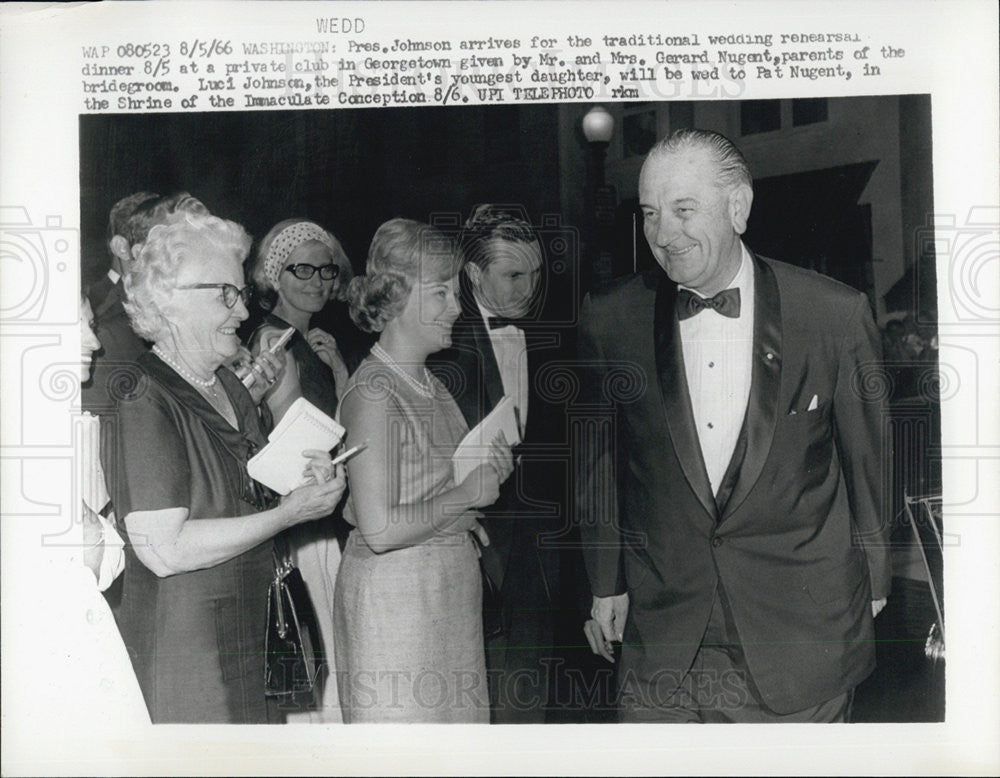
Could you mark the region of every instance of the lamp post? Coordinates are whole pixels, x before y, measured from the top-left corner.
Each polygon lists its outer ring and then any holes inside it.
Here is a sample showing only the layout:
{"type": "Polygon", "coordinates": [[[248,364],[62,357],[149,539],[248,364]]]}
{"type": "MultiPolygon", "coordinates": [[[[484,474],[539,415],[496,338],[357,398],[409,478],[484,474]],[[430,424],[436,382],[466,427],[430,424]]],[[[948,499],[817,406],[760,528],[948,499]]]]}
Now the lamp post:
{"type": "Polygon", "coordinates": [[[605,160],[608,147],[614,131],[614,118],[608,111],[596,104],[582,118],[582,131],[588,143],[585,210],[589,228],[588,252],[594,283],[609,280],[613,276],[612,233],[617,197],[615,188],[605,184],[605,160]]]}

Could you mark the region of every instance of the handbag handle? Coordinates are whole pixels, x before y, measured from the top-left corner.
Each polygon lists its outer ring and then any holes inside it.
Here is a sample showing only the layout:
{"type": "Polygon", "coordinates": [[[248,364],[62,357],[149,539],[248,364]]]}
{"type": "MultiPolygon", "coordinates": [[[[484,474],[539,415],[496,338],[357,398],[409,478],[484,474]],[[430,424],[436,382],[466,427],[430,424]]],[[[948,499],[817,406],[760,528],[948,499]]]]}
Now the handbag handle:
{"type": "Polygon", "coordinates": [[[279,636],[283,639],[287,637],[288,626],[282,594],[285,590],[284,581],[293,569],[288,546],[285,538],[280,535],[274,541],[272,551],[274,566],[274,580],[271,587],[275,610],[276,625],[279,636]],[[282,545],[282,554],[278,549],[278,545],[282,545]]]}

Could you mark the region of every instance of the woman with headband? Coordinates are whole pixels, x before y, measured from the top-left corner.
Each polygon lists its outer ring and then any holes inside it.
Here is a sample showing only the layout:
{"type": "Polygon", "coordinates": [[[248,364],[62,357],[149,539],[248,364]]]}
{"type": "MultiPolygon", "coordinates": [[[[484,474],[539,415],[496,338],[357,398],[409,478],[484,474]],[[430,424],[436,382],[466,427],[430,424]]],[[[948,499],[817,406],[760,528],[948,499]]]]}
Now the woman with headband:
{"type": "MultiPolygon", "coordinates": [[[[341,299],[351,275],[350,263],[336,238],[313,222],[303,219],[287,219],[275,225],[261,241],[251,272],[262,307],[269,312],[251,340],[251,348],[256,353],[278,333],[293,325],[296,330],[290,342],[288,368],[265,398],[277,424],[295,399],[303,397],[332,418],[336,414],[339,393],[347,382],[348,371],[334,338],[321,328],[310,328],[311,319],[332,299],[341,299]]],[[[306,584],[316,614],[322,642],[320,657],[325,654],[329,669],[322,693],[320,710],[307,713],[310,720],[320,722],[339,722],[341,718],[333,669],[333,588],[341,556],[332,519],[297,525],[287,535],[294,560],[306,584]]],[[[294,721],[297,714],[290,714],[287,720],[294,721]]]]}

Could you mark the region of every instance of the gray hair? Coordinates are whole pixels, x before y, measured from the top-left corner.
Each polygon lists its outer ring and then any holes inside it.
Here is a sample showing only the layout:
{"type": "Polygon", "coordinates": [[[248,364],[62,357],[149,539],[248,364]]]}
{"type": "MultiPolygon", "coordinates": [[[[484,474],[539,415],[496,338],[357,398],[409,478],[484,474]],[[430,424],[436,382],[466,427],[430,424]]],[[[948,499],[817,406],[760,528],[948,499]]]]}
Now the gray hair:
{"type": "Polygon", "coordinates": [[[721,188],[726,189],[742,184],[752,188],[753,180],[746,159],[736,146],[726,137],[713,131],[698,129],[680,129],[655,144],[648,154],[643,166],[653,160],[669,154],[674,154],[690,150],[703,150],[709,153],[717,168],[717,183],[721,188]]]}
{"type": "Polygon", "coordinates": [[[164,307],[174,293],[180,268],[188,262],[204,262],[203,251],[207,243],[240,266],[250,252],[251,238],[239,224],[206,214],[187,212],[178,214],[170,223],[153,226],[137,257],[131,272],[124,280],[127,299],[124,304],[135,332],[141,337],[156,342],[162,338],[168,330],[168,321],[163,313],[164,307]]]}

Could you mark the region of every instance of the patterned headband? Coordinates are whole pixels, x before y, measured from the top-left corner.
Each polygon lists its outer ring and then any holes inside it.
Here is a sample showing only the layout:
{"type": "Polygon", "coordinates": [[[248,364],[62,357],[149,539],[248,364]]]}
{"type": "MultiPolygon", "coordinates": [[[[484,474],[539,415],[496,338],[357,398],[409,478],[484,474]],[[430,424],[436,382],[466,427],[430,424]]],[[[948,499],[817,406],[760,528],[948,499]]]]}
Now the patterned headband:
{"type": "Polygon", "coordinates": [[[327,246],[332,252],[336,251],[333,241],[327,232],[313,222],[297,222],[282,229],[271,242],[265,259],[264,276],[276,289],[279,285],[279,277],[285,266],[285,262],[292,252],[301,244],[310,240],[316,240],[327,246]]]}

